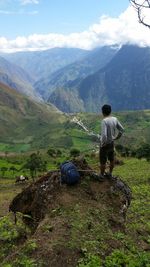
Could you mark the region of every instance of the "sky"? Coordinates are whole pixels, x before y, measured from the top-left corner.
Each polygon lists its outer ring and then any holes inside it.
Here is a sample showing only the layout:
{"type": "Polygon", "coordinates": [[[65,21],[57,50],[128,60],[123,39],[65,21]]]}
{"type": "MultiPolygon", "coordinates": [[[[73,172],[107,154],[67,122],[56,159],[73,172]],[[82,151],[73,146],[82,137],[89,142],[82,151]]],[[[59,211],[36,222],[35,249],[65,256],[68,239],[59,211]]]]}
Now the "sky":
{"type": "Polygon", "coordinates": [[[30,51],[47,49],[55,47],[75,47],[89,50],[99,46],[129,43],[137,44],[146,46],[150,46],[150,30],[139,23],[135,9],[130,6],[129,0],[0,0],[0,52],[30,51]]]}

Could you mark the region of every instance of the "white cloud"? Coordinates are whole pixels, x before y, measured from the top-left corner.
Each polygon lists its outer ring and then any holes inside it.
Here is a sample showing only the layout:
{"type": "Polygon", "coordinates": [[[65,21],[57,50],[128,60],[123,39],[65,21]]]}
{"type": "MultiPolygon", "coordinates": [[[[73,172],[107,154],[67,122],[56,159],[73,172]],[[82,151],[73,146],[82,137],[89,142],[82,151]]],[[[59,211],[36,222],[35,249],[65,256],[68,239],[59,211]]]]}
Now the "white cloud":
{"type": "Polygon", "coordinates": [[[36,10],[30,11],[20,10],[16,11],[4,10],[0,10],[0,14],[5,15],[37,15],[38,13],[38,11],[36,10]]]}
{"type": "Polygon", "coordinates": [[[13,40],[9,40],[4,37],[0,37],[0,50],[8,52],[21,51],[27,51],[42,50],[55,47],[76,47],[86,49],[91,49],[100,46],[117,44],[121,45],[126,43],[135,44],[142,46],[150,46],[150,30],[139,23],[137,17],[136,11],[133,7],[129,7],[126,11],[121,14],[118,18],[114,18],[106,16],[102,16],[99,21],[99,22],[93,25],[87,30],[83,32],[79,33],[73,33],[68,35],[58,34],[54,34],[50,33],[46,35],[33,34],[27,37],[21,36],[13,40]]]}
{"type": "Polygon", "coordinates": [[[35,4],[39,4],[39,0],[20,0],[20,1],[22,5],[35,4]]]}

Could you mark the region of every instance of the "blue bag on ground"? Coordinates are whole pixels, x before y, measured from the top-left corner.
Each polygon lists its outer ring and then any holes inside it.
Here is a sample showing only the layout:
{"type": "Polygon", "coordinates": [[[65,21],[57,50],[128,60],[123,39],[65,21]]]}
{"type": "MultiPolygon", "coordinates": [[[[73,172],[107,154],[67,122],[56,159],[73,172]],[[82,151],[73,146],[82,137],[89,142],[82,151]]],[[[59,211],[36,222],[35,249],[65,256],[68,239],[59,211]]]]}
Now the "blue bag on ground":
{"type": "Polygon", "coordinates": [[[64,183],[65,183],[69,185],[73,185],[79,182],[80,176],[78,171],[76,167],[72,162],[68,161],[65,161],[67,162],[62,163],[60,167],[61,175],[61,182],[64,183]]]}

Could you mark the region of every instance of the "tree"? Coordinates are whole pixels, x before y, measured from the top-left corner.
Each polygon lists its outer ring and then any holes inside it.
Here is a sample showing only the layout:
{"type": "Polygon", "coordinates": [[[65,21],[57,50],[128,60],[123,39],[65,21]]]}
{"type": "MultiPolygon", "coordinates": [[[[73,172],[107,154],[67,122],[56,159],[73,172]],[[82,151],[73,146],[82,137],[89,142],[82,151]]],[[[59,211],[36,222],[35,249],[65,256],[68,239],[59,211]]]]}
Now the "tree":
{"type": "Polygon", "coordinates": [[[148,20],[150,11],[150,0],[129,0],[132,5],[136,10],[138,15],[139,22],[143,24],[145,26],[150,28],[150,20],[148,20]]]}
{"type": "Polygon", "coordinates": [[[136,157],[140,159],[143,158],[144,158],[148,161],[150,161],[150,144],[146,143],[142,144],[136,151],[136,157]]]}
{"type": "Polygon", "coordinates": [[[76,148],[72,148],[70,151],[70,156],[75,157],[79,156],[80,154],[80,150],[76,148]]]}
{"type": "Polygon", "coordinates": [[[30,171],[31,176],[33,180],[37,173],[37,171],[46,171],[46,168],[47,162],[43,160],[40,154],[38,153],[32,153],[30,156],[30,157],[22,168],[23,169],[29,169],[30,171]]]}

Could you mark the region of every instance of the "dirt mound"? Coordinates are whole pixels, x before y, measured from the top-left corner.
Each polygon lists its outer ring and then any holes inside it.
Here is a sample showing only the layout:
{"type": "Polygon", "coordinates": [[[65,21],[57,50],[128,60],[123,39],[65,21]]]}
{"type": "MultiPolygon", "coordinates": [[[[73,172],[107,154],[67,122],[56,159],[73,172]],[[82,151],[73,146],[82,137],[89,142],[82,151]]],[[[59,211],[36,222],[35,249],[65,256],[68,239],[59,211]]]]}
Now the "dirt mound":
{"type": "Polygon", "coordinates": [[[39,221],[43,219],[46,213],[48,201],[49,203],[51,199],[54,201],[56,195],[59,189],[60,185],[60,184],[59,180],[60,176],[59,172],[50,172],[43,176],[36,182],[30,185],[30,186],[25,189],[13,199],[9,207],[9,211],[16,213],[16,212],[20,212],[26,215],[29,215],[25,218],[25,222],[30,225],[34,228],[36,228],[39,222],[39,221]]]}
{"type": "Polygon", "coordinates": [[[60,185],[60,173],[59,171],[47,173],[36,182],[28,187],[14,198],[10,205],[10,211],[23,213],[29,215],[30,218],[26,218],[26,223],[33,227],[33,232],[32,239],[36,240],[38,248],[33,257],[37,260],[43,259],[46,267],[72,267],[77,266],[78,259],[82,257],[85,248],[88,252],[88,247],[93,245],[93,250],[102,245],[105,239],[105,246],[109,243],[108,250],[108,254],[115,247],[119,247],[119,243],[110,240],[108,232],[124,231],[125,227],[125,223],[126,213],[131,200],[131,190],[122,180],[115,176],[112,180],[106,178],[103,182],[98,181],[98,177],[84,159],[74,161],[81,175],[81,182],[74,186],[60,185]]]}
{"type": "MultiPolygon", "coordinates": [[[[63,194],[63,187],[60,183],[60,171],[50,171],[45,175],[41,177],[38,181],[32,184],[15,197],[9,206],[9,210],[15,213],[18,212],[28,215],[28,219],[27,220],[32,226],[36,228],[38,224],[44,217],[47,211],[48,204],[53,204],[55,201],[55,199],[60,197],[60,194],[63,194]]],[[[99,183],[98,176],[87,163],[84,159],[77,159],[72,162],[77,166],[81,177],[81,182],[84,182],[85,177],[89,177],[90,181],[88,187],[88,191],[86,187],[81,189],[79,185],[75,185],[75,192],[81,191],[81,190],[94,199],[96,199],[97,195],[106,194],[112,201],[112,194],[121,193],[119,194],[120,200],[115,202],[116,207],[118,204],[120,212],[122,209],[122,213],[124,216],[126,212],[131,200],[131,191],[129,187],[119,178],[115,177],[112,179],[107,179],[103,183],[99,183]]],[[[70,189],[71,188],[67,187],[69,195],[70,189]]]]}

